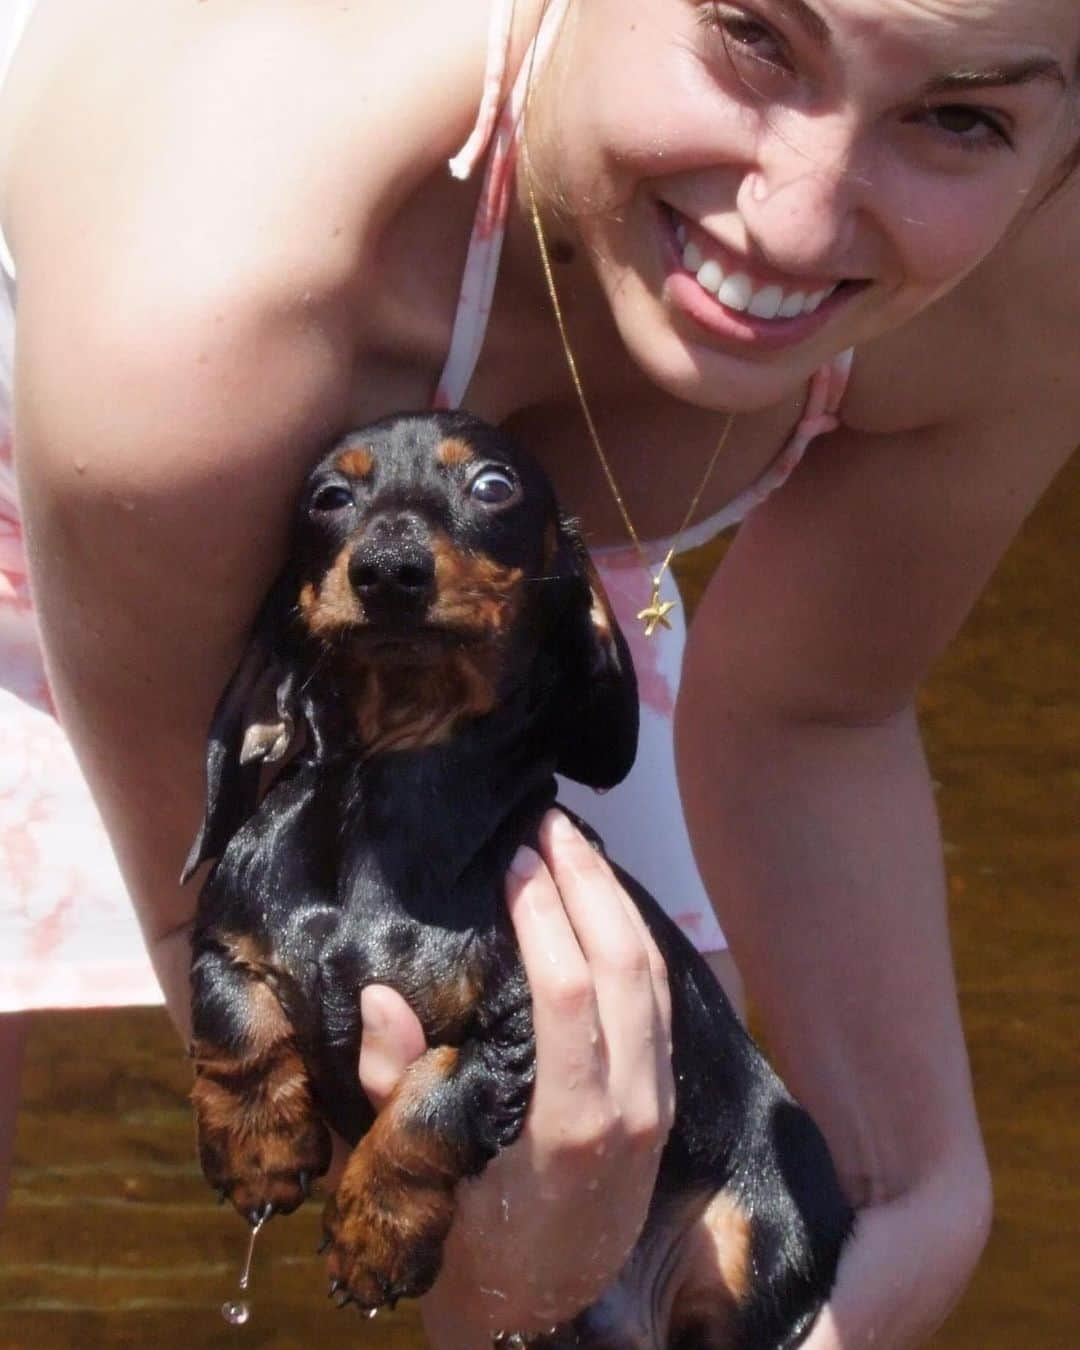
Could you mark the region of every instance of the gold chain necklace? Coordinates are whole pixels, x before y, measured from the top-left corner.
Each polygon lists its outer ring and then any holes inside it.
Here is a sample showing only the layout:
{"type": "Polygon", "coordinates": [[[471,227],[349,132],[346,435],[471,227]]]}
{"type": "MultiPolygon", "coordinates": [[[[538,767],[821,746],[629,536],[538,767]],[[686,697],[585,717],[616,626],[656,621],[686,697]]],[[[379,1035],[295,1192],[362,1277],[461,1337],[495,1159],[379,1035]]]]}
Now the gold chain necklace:
{"type": "MultiPolygon", "coordinates": [[[[535,194],[527,143],[522,132],[521,150],[531,214],[546,283],[569,372],[592,443],[626,528],[646,573],[652,573],[648,555],[634,526],[597,432],[570,344],[556,287],[547,243],[535,194]]],[[[677,550],[679,541],[694,513],[729,437],[737,414],[728,414],[719,438],[701,480],[670,546],[657,571],[651,575],[651,594],[649,604],[635,616],[643,623],[645,637],[652,637],[657,627],[672,628],[667,616],[677,606],[676,602],[661,600],[661,584],[677,550]]]]}

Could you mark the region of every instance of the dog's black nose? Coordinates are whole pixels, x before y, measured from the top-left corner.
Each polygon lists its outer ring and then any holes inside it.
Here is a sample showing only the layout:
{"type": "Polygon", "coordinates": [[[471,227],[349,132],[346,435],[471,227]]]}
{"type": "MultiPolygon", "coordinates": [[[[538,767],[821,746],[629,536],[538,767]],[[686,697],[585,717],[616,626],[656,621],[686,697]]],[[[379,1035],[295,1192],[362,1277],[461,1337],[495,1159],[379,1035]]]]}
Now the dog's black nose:
{"type": "Polygon", "coordinates": [[[426,528],[416,517],[403,513],[379,517],[369,523],[364,535],[353,552],[349,565],[350,583],[361,598],[370,619],[402,611],[415,612],[427,606],[435,595],[435,561],[428,544],[426,528]]]}

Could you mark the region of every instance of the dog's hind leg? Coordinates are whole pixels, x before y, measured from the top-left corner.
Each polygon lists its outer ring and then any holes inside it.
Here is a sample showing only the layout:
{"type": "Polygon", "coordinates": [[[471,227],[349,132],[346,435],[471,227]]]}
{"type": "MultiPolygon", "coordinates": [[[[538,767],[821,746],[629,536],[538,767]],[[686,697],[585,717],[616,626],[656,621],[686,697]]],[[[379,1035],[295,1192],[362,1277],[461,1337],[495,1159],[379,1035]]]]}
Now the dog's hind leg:
{"type": "Polygon", "coordinates": [[[193,1059],[196,1077],[192,1092],[200,1160],[207,1179],[251,1224],[274,1212],[289,1213],[305,1199],[312,1179],[327,1171],[331,1149],[329,1132],[315,1109],[309,1074],[299,1050],[295,1030],[272,986],[273,977],[250,937],[219,937],[198,949],[192,968],[193,1059]]]}
{"type": "Polygon", "coordinates": [[[743,1336],[741,1309],[750,1278],[750,1219],[728,1193],[721,1191],[710,1197],[700,1193],[681,1193],[654,1205],[640,1238],[623,1269],[602,1296],[572,1320],[542,1334],[519,1335],[506,1340],[507,1346],[519,1350],[744,1350],[748,1343],[743,1336]]]}

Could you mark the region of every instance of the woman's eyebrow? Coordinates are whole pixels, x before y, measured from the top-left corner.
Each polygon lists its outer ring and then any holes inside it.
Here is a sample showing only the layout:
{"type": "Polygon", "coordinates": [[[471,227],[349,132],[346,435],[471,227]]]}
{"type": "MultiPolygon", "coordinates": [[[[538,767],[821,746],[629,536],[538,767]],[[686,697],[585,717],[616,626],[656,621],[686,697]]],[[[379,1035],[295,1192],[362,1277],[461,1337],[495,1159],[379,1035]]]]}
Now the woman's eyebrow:
{"type": "MultiPolygon", "coordinates": [[[[982,69],[959,68],[933,80],[927,87],[927,94],[1022,85],[1041,80],[1049,80],[1066,89],[1070,83],[1060,63],[1051,56],[1035,56],[982,69]]],[[[816,45],[826,46],[832,38],[832,33],[824,18],[803,0],[773,0],[774,5],[802,28],[816,45]]]]}
{"type": "Polygon", "coordinates": [[[959,68],[931,81],[926,90],[928,94],[1022,85],[1042,80],[1048,80],[1064,88],[1068,87],[1069,82],[1060,63],[1051,57],[1034,57],[997,66],[980,69],[959,68]]]}
{"type": "MultiPolygon", "coordinates": [[[[925,91],[928,96],[951,92],[1020,86],[1039,81],[1049,81],[1066,90],[1070,83],[1061,64],[1052,57],[1047,55],[1025,58],[986,68],[958,68],[930,81],[925,91]]],[[[832,33],[824,18],[803,0],[773,0],[774,6],[802,28],[817,46],[826,47],[832,39],[832,33]]]]}
{"type": "Polygon", "coordinates": [[[832,37],[830,28],[824,19],[803,0],[774,0],[775,7],[801,26],[815,44],[819,46],[826,46],[832,37]]]}

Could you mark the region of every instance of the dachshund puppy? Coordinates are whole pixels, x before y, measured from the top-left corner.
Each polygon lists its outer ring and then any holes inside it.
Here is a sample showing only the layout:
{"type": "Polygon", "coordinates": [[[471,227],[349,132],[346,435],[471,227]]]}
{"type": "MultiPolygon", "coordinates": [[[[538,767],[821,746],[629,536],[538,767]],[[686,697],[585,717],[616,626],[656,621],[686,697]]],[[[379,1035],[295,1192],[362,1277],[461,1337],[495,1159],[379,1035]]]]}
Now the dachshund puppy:
{"type": "MultiPolygon", "coordinates": [[[[531,1094],[535,1059],[530,997],[504,902],[504,876],[520,843],[536,845],[538,824],[554,800],[556,771],[600,789],[625,777],[635,757],[638,701],[630,657],[574,526],[560,514],[546,477],[504,434],[463,413],[391,417],[347,437],[310,473],[298,508],[292,557],[260,609],[252,640],[216,709],[207,752],[207,812],[184,875],[215,859],[200,896],[193,943],[194,1104],[203,1172],[250,1222],[296,1209],[330,1161],[329,1124],[355,1146],[325,1216],[332,1290],[368,1310],[425,1292],[437,1277],[457,1186],[519,1136],[531,1094]],[[376,1119],[357,1083],[361,988],[376,981],[398,989],[420,1017],[429,1045],[376,1119]]],[[[621,1274],[600,1301],[530,1345],[774,1350],[799,1344],[828,1295],[852,1219],[818,1129],[784,1089],[734,1015],[706,964],[643,888],[615,867],[650,928],[670,974],[677,1106],[644,1232],[621,1274]],[[704,1213],[724,1234],[723,1272],[690,1277],[679,1254],[688,1231],[704,1213]]]]}

